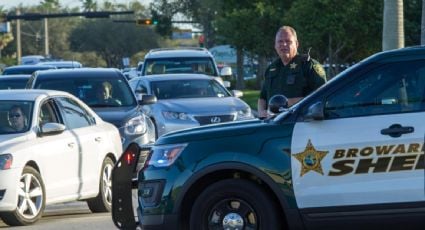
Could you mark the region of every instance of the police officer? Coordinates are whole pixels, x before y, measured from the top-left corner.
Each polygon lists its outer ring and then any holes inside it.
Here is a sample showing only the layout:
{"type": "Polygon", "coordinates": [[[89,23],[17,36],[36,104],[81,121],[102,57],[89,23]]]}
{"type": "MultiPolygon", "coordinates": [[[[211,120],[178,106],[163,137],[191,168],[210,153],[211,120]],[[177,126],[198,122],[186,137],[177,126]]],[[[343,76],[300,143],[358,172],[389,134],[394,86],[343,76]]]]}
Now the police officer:
{"type": "Polygon", "coordinates": [[[279,58],[269,65],[265,73],[265,79],[258,101],[258,117],[262,118],[267,117],[267,102],[273,95],[282,94],[287,97],[289,106],[293,105],[295,103],[322,85],[326,82],[326,75],[322,66],[315,60],[310,58],[309,54],[307,55],[302,55],[298,54],[297,49],[299,44],[297,38],[296,32],[291,26],[282,26],[278,31],[275,38],[275,50],[280,58],[279,58]]]}

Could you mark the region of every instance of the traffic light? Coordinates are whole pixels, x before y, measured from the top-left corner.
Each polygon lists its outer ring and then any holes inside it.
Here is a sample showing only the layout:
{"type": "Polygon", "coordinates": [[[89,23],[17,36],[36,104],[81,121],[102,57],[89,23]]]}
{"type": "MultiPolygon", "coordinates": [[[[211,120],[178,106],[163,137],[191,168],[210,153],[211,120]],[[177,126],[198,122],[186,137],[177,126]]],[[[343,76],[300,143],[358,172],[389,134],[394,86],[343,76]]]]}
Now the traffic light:
{"type": "Polygon", "coordinates": [[[198,42],[200,47],[204,47],[205,43],[204,45],[205,41],[205,36],[202,34],[201,34],[198,39],[198,42]]]}
{"type": "Polygon", "coordinates": [[[137,19],[136,22],[137,25],[157,25],[158,23],[158,21],[157,20],[147,19],[137,19]]]}

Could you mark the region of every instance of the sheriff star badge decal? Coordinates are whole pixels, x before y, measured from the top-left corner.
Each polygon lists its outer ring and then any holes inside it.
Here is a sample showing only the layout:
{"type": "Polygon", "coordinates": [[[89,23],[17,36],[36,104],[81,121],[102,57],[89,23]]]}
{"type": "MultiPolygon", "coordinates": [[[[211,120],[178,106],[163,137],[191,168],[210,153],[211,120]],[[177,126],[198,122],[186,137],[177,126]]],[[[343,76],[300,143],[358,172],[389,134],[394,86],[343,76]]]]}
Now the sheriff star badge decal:
{"type": "Polygon", "coordinates": [[[321,160],[325,157],[328,152],[329,151],[320,151],[316,150],[312,144],[310,138],[304,151],[302,152],[296,153],[292,155],[300,162],[302,167],[301,172],[301,177],[305,174],[310,171],[315,171],[323,176],[323,172],[321,164],[321,160]]]}

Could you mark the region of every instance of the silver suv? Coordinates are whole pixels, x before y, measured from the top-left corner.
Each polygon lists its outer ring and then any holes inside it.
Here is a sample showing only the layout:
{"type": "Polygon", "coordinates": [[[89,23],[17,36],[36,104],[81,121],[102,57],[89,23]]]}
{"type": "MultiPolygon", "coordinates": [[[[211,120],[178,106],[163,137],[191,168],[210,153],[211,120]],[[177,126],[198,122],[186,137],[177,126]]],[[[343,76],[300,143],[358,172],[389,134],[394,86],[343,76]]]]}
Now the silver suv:
{"type": "Polygon", "coordinates": [[[215,62],[213,55],[205,48],[200,48],[195,47],[191,48],[170,48],[152,49],[145,57],[143,67],[140,76],[157,74],[180,73],[195,73],[218,77],[223,77],[232,75],[231,68],[224,68],[219,71],[215,62]]]}

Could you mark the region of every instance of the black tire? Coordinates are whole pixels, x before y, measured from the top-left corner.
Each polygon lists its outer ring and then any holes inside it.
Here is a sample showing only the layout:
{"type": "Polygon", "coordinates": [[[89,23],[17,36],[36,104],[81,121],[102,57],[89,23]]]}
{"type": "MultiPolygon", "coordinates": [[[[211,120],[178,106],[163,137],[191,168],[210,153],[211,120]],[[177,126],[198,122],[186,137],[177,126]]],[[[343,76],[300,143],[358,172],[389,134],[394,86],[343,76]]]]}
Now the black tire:
{"type": "Polygon", "coordinates": [[[110,212],[112,203],[112,170],[114,166],[114,163],[112,159],[108,157],[106,157],[103,162],[100,175],[99,190],[98,195],[94,198],[87,200],[88,206],[92,213],[105,212],[110,212]]]}
{"type": "Polygon", "coordinates": [[[252,229],[260,230],[265,229],[269,230],[281,229],[280,219],[276,207],[265,191],[258,185],[250,181],[241,179],[228,179],[214,183],[206,188],[199,196],[196,200],[192,208],[190,216],[190,230],[225,229],[252,229]]]}
{"type": "Polygon", "coordinates": [[[38,171],[33,168],[29,166],[25,166],[22,173],[20,180],[20,193],[18,190],[18,201],[16,210],[11,212],[4,212],[0,213],[1,219],[7,224],[11,226],[19,226],[30,225],[38,221],[41,217],[44,211],[45,207],[45,188],[41,176],[38,171]]]}

